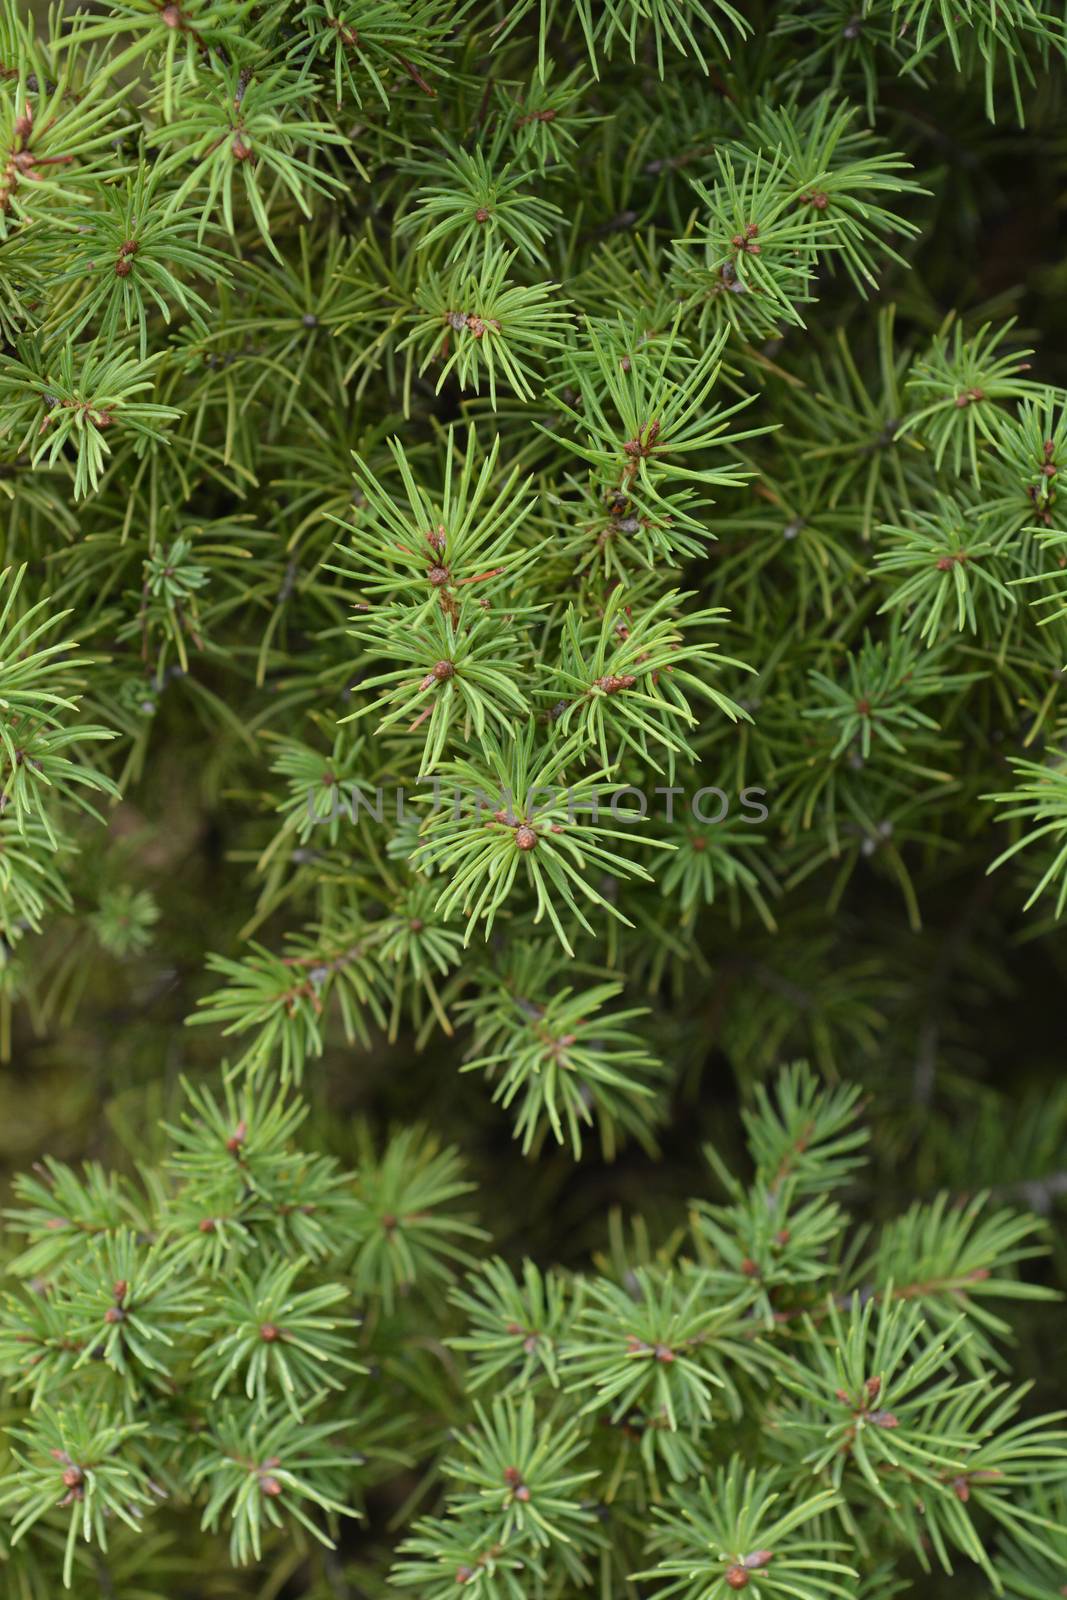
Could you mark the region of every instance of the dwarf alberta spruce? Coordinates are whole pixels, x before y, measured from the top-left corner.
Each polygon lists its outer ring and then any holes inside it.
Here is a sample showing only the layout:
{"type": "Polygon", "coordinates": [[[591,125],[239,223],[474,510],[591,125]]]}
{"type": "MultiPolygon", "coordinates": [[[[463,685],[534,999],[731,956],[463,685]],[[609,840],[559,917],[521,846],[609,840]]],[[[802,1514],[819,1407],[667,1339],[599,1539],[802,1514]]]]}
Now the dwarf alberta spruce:
{"type": "Polygon", "coordinates": [[[332,1549],[341,1518],[363,1515],[377,1488],[437,1446],[442,1514],[414,1516],[400,1543],[392,1581],[434,1597],[471,1584],[484,1595],[626,1591],[700,1596],[735,1589],[810,1596],[895,1593],[894,1558],[946,1569],[972,1561],[997,1593],[1004,1588],[994,1551],[1055,1565],[1065,1534],[1035,1494],[1062,1480],[1067,1432],[1023,1407],[1026,1388],[1003,1378],[1001,1302],[1048,1295],[1016,1270],[1044,1248],[1036,1220],[979,1200],[954,1215],[941,1199],[913,1209],[865,1241],[835,1197],[866,1158],[855,1089],[821,1090],[809,1068],[788,1068],[747,1118],[752,1180],[741,1182],[709,1151],[726,1203],[693,1202],[688,1228],[646,1263],[581,1274],[488,1256],[486,1232],[469,1219],[457,1155],[405,1130],[351,1174],[297,1143],[306,1108],[269,1078],[215,1095],[192,1088],[163,1160],[141,1181],[50,1160],[19,1183],[8,1225],[25,1246],[10,1264],[0,1360],[20,1422],[13,1424],[2,1500],[11,1517],[13,1572],[30,1594],[55,1563],[67,1586],[89,1593],[99,1571],[128,1573],[129,1592],[183,1592],[172,1548],[153,1539],[150,1523],[195,1517],[209,1534],[226,1533],[233,1562],[261,1561],[278,1529],[331,1581],[310,1540],[332,1549]],[[417,1333],[429,1325],[444,1333],[444,1364],[417,1333]],[[465,1384],[457,1388],[454,1351],[464,1359],[465,1384]]]}
{"type": "Polygon", "coordinates": [[[52,7],[0,0],[0,1027],[2,1158],[12,1168],[1,1329],[0,1581],[15,1599],[230,1597],[600,1600],[887,1600],[899,1593],[1053,1600],[1067,1584],[1067,1456],[1048,1307],[1066,1270],[1054,1216],[1067,1166],[1067,1103],[1047,998],[1065,978],[1056,922],[1067,904],[1067,552],[1056,490],[1066,458],[1061,256],[1048,231],[1061,178],[1067,11],[1032,0],[323,0],[72,0],[52,7]]]}

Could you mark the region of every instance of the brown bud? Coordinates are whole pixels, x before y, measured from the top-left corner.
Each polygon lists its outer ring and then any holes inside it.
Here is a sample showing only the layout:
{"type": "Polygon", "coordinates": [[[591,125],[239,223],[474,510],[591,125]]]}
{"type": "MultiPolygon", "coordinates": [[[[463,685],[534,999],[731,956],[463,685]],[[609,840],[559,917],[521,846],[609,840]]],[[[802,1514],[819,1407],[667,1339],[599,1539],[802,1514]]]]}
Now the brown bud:
{"type": "Polygon", "coordinates": [[[474,1575],[474,1569],[467,1565],[461,1565],[456,1571],[455,1577],[457,1584],[463,1585],[469,1582],[474,1575]]]}
{"type": "Polygon", "coordinates": [[[515,1490],[514,1498],[523,1503],[529,1502],[531,1495],[531,1491],[525,1484],[521,1484],[515,1490]]]}
{"type": "Polygon", "coordinates": [[[132,263],[126,256],[120,256],[116,262],[114,269],[115,275],[124,278],[129,276],[132,270],[132,263]]]}
{"type": "Polygon", "coordinates": [[[866,1380],[865,1389],[868,1399],[874,1401],[878,1396],[881,1390],[881,1378],[876,1376],[866,1380]]]}
{"type": "Polygon", "coordinates": [[[757,1550],[744,1557],[742,1564],[746,1570],[750,1571],[764,1569],[773,1559],[773,1552],[768,1550],[757,1550]]]}
{"type": "Polygon", "coordinates": [[[215,1231],[216,1225],[215,1219],[208,1217],[204,1217],[199,1224],[199,1230],[203,1233],[210,1233],[215,1231]]]}
{"type": "Polygon", "coordinates": [[[517,849],[527,852],[535,848],[538,840],[538,836],[532,827],[524,824],[517,829],[515,835],[515,844],[517,849]]]}
{"type": "Polygon", "coordinates": [[[449,571],[446,567],[439,565],[435,565],[427,570],[427,578],[431,585],[438,587],[445,585],[449,581],[450,575],[449,571]]]}
{"type": "Polygon", "coordinates": [[[259,1330],[261,1339],[265,1342],[275,1342],[279,1337],[279,1330],[273,1323],[264,1323],[259,1330]]]}
{"type": "Polygon", "coordinates": [[[249,160],[252,155],[252,146],[238,133],[234,138],[231,145],[231,151],[235,160],[243,162],[249,160]]]}
{"type": "Polygon", "coordinates": [[[751,1279],[761,1277],[761,1272],[757,1263],[749,1258],[745,1258],[740,1265],[740,1270],[743,1275],[751,1279]]]}
{"type": "Polygon", "coordinates": [[[725,1582],[732,1590],[739,1591],[748,1586],[750,1579],[743,1566],[735,1565],[728,1569],[725,1575],[725,1582]]]}
{"type": "Polygon", "coordinates": [[[104,1320],[107,1325],[114,1325],[119,1323],[125,1320],[125,1314],[120,1307],[114,1306],[108,1308],[104,1315],[104,1320]]]}
{"type": "Polygon", "coordinates": [[[244,1143],[247,1136],[247,1127],[243,1118],[237,1125],[232,1135],[227,1141],[227,1150],[231,1153],[236,1153],[244,1143]]]}
{"type": "Polygon", "coordinates": [[[491,214],[489,208],[485,207],[479,207],[475,213],[475,219],[478,223],[483,224],[488,220],[491,214]]]}
{"type": "Polygon", "coordinates": [[[522,1482],[522,1472],[516,1467],[510,1466],[504,1469],[504,1482],[510,1486],[514,1486],[522,1482]]]}
{"type": "Polygon", "coordinates": [[[263,1493],[271,1497],[278,1497],[282,1492],[282,1487],[278,1480],[272,1476],[268,1475],[260,1477],[260,1488],[263,1493]]]}
{"type": "Polygon", "coordinates": [[[64,1470],[62,1477],[62,1481],[67,1488],[74,1488],[81,1484],[83,1476],[81,1469],[77,1465],[73,1464],[64,1470]]]}
{"type": "Polygon", "coordinates": [[[167,28],[176,29],[180,27],[182,21],[180,9],[176,4],[168,4],[163,9],[161,13],[162,20],[167,28]]]}
{"type": "Polygon", "coordinates": [[[435,680],[439,682],[444,682],[453,677],[455,672],[454,664],[449,660],[442,659],[437,662],[432,670],[432,675],[435,680]]]}

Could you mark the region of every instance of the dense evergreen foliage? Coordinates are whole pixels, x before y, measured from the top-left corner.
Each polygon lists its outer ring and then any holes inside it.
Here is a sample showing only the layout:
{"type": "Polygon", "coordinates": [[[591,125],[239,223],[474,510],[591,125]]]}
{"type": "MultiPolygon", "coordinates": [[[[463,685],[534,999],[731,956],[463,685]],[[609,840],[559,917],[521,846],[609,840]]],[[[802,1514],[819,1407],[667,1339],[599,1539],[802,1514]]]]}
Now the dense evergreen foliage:
{"type": "Polygon", "coordinates": [[[1067,1191],[1067,1107],[1056,996],[1067,975],[1067,532],[1056,493],[1067,459],[1065,272],[1054,232],[1065,163],[1064,0],[315,0],[82,0],[48,10],[0,0],[0,1145],[9,1183],[1,1322],[0,1585],[16,1600],[76,1597],[489,1600],[887,1600],[899,1593],[1048,1600],[1067,1592],[1067,1471],[1058,1205],[1067,1191]]]}

